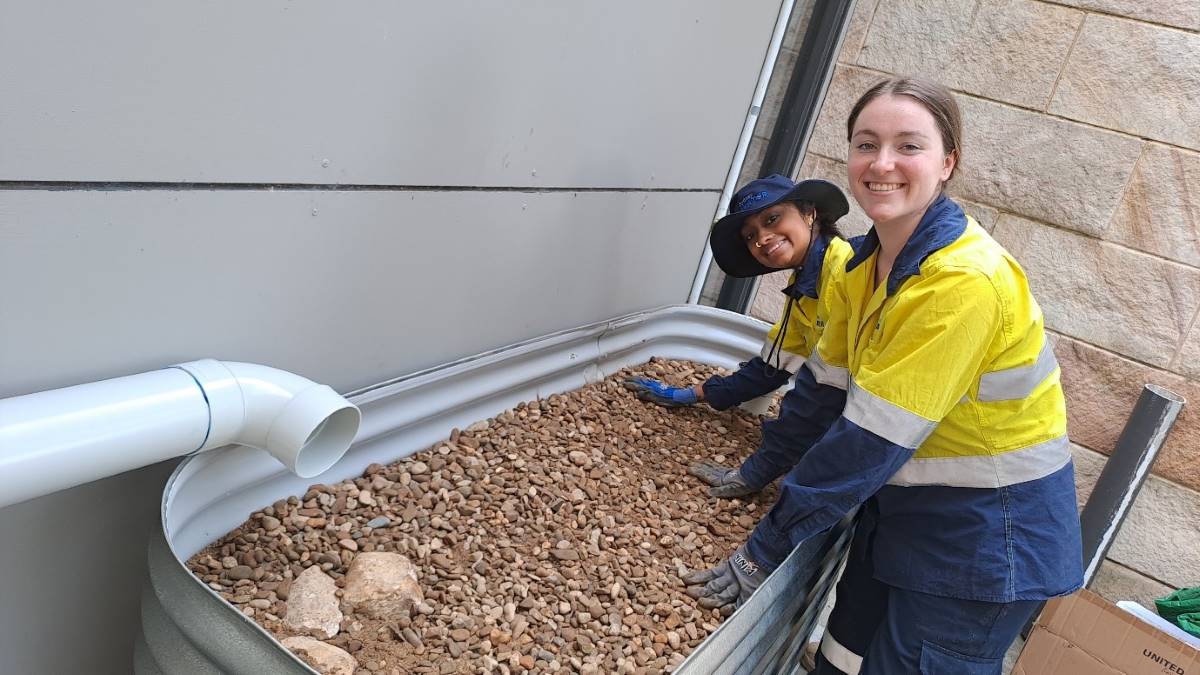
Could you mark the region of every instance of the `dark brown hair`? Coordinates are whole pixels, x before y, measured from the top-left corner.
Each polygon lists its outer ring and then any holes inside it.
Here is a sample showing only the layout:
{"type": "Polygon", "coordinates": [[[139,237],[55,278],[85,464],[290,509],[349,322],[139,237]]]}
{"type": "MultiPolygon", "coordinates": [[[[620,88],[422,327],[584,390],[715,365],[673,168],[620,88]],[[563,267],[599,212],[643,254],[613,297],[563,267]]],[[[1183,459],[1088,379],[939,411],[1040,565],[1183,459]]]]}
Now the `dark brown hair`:
{"type": "Polygon", "coordinates": [[[800,200],[791,201],[803,215],[815,214],[814,217],[818,232],[822,235],[831,238],[845,238],[836,222],[827,220],[822,214],[818,212],[814,203],[800,200]]]}
{"type": "Polygon", "coordinates": [[[961,113],[949,89],[933,81],[913,77],[903,76],[890,78],[877,83],[868,89],[857,101],[851,110],[847,120],[847,141],[850,141],[856,120],[865,106],[875,99],[885,95],[904,96],[914,100],[923,106],[932,116],[940,133],[945,154],[956,153],[956,163],[947,182],[952,178],[962,160],[962,132],[961,113]]]}

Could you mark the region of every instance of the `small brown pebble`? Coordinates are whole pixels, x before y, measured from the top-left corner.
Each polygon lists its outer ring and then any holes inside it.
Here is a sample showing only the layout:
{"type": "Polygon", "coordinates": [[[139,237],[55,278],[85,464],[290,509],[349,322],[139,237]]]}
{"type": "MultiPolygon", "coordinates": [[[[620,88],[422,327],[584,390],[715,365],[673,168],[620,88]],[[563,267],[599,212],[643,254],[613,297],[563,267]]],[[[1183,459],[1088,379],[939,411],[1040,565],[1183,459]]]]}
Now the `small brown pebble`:
{"type": "Polygon", "coordinates": [[[248,579],[252,576],[253,572],[252,568],[246,565],[238,565],[229,570],[228,575],[230,579],[239,580],[243,580],[248,579]]]}
{"type": "Polygon", "coordinates": [[[411,628],[403,628],[401,632],[404,640],[414,647],[422,647],[422,641],[419,635],[411,628]]]}

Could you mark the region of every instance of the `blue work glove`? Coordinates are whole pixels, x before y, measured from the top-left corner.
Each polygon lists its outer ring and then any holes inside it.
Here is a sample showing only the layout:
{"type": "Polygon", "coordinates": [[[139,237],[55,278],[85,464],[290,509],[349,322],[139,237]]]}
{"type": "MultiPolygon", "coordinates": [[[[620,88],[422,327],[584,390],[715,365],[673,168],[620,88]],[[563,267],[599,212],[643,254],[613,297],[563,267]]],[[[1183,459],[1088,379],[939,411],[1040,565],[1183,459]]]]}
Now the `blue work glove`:
{"type": "Polygon", "coordinates": [[[685,575],[682,578],[687,588],[688,595],[699,600],[701,606],[707,608],[718,608],[722,616],[727,616],[748,599],[768,576],[768,572],[759,564],[747,557],[744,546],[737,548],[734,554],[714,568],[685,575]]]}
{"type": "Polygon", "coordinates": [[[690,387],[675,387],[647,378],[635,378],[624,381],[624,386],[635,393],[637,398],[665,406],[685,406],[695,404],[698,400],[695,391],[690,387]]]}

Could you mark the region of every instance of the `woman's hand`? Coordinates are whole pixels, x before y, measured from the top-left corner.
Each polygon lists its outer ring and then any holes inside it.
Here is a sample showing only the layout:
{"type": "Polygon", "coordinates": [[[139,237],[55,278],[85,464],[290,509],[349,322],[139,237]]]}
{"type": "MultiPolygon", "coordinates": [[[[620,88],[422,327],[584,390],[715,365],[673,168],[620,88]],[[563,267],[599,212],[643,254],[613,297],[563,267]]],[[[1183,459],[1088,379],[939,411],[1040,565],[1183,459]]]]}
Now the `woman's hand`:
{"type": "Polygon", "coordinates": [[[707,608],[718,608],[723,616],[727,616],[748,599],[768,576],[768,572],[760,565],[746,556],[744,546],[739,548],[730,557],[712,569],[686,574],[681,577],[688,587],[686,591],[688,595],[699,600],[701,606],[707,608]]]}
{"type": "Polygon", "coordinates": [[[691,405],[703,399],[702,384],[694,387],[674,387],[649,378],[634,378],[625,381],[624,386],[635,393],[638,398],[661,405],[674,407],[691,405]]]}
{"type": "Polygon", "coordinates": [[[701,462],[690,465],[687,473],[700,479],[712,487],[707,491],[710,496],[725,498],[733,498],[740,497],[758,492],[759,490],[748,485],[741,475],[739,469],[734,469],[712,462],[701,462]]]}

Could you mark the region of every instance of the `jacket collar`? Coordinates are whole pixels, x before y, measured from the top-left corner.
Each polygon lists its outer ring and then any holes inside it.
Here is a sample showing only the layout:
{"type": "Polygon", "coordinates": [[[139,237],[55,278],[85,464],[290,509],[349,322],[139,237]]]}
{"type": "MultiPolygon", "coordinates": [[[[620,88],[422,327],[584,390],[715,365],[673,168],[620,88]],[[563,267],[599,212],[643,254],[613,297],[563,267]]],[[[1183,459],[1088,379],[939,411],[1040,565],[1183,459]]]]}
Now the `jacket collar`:
{"type": "MultiPolygon", "coordinates": [[[[967,223],[966,217],[960,206],[943,193],[931,204],[898,256],[888,277],[886,294],[890,296],[910,277],[919,273],[921,264],[932,254],[957,240],[965,231],[967,223]]],[[[856,242],[855,253],[846,266],[846,271],[850,272],[870,257],[880,245],[876,230],[873,226],[866,235],[856,242]]]]}
{"type": "Polygon", "coordinates": [[[814,299],[818,297],[818,286],[826,251],[830,242],[830,237],[818,234],[813,242],[802,266],[795,270],[795,280],[781,291],[793,299],[799,299],[804,296],[814,299]]]}

